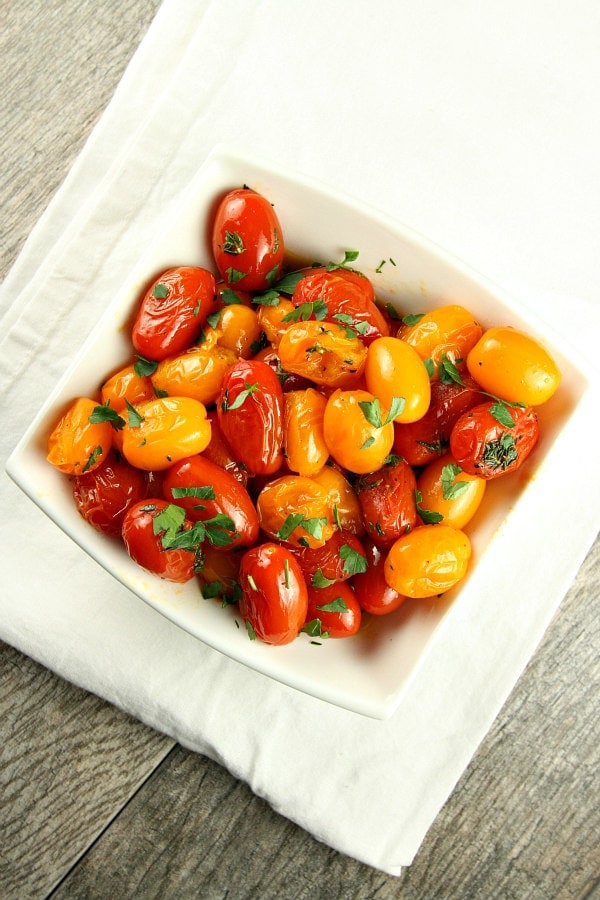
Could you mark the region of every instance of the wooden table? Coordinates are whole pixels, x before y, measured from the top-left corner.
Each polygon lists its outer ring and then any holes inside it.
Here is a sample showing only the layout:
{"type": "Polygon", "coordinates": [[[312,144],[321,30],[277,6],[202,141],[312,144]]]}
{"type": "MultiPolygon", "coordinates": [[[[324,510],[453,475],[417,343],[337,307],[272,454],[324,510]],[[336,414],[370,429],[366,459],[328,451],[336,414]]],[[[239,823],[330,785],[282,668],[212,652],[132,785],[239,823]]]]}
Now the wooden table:
{"type": "MultiPolygon", "coordinates": [[[[581,898],[593,895],[600,874],[600,809],[598,786],[598,649],[600,544],[596,542],[539,649],[427,837],[413,865],[397,880],[336,853],[281,817],[220,766],[186,750],[99,699],[62,680],[8,646],[0,646],[0,898],[54,897],[351,898],[581,898]]],[[[3,278],[28,234],[63,179],[109,99],[159,5],[158,0],[1,0],[2,31],[0,61],[4,107],[1,143],[3,192],[1,272],[3,278]]]]}

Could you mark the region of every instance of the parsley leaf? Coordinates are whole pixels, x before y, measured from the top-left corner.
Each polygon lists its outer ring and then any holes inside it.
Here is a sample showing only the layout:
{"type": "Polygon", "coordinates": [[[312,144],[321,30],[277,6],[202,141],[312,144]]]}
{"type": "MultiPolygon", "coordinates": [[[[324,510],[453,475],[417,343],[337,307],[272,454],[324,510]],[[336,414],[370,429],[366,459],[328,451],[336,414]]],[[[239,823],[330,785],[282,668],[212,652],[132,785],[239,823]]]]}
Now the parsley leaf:
{"type": "Polygon", "coordinates": [[[358,404],[369,423],[377,428],[381,428],[393,421],[403,411],[405,404],[405,399],[402,397],[393,397],[389,412],[384,421],[382,417],[381,405],[379,400],[376,396],[372,401],[359,401],[358,404]]]}
{"type": "Polygon", "coordinates": [[[259,390],[259,386],[258,382],[254,383],[249,383],[245,382],[245,389],[243,389],[231,403],[229,401],[227,392],[226,392],[221,405],[224,412],[234,410],[240,408],[248,397],[259,390]]]}
{"type": "Polygon", "coordinates": [[[330,579],[324,576],[321,568],[318,568],[313,575],[311,579],[311,583],[312,587],[318,588],[322,588],[327,587],[335,583],[335,579],[330,579]]]}
{"type": "Polygon", "coordinates": [[[155,372],[158,366],[158,362],[154,360],[150,360],[142,356],[138,356],[133,367],[136,374],[140,377],[150,376],[155,372]]]}
{"type": "Polygon", "coordinates": [[[333,600],[325,604],[316,606],[317,610],[328,612],[344,612],[348,610],[347,604],[345,602],[342,597],[338,597],[333,600]]]}
{"type": "Polygon", "coordinates": [[[352,575],[365,572],[367,569],[367,560],[365,556],[347,544],[343,544],[340,548],[339,554],[344,563],[343,567],[345,574],[352,575]]]}
{"type": "Polygon", "coordinates": [[[446,384],[456,383],[464,388],[465,384],[459,371],[454,363],[449,359],[448,355],[444,353],[441,358],[438,369],[440,382],[446,384]]]}
{"type": "Polygon", "coordinates": [[[125,425],[125,421],[108,403],[104,405],[97,405],[87,419],[93,424],[109,422],[113,428],[117,431],[121,430],[125,425]]]}
{"type": "Polygon", "coordinates": [[[407,314],[402,317],[402,323],[408,326],[412,326],[418,323],[423,317],[424,313],[419,313],[417,314],[407,314]]]}
{"type": "Polygon", "coordinates": [[[417,511],[420,517],[425,524],[437,524],[443,521],[444,516],[440,513],[435,511],[425,509],[421,506],[422,500],[422,495],[420,491],[416,489],[415,494],[417,511]]]}
{"type": "Polygon", "coordinates": [[[140,427],[144,419],[144,418],[126,398],[125,400],[126,405],[128,413],[127,423],[130,427],[135,428],[140,427]]]}
{"type": "Polygon", "coordinates": [[[454,479],[464,470],[457,464],[450,463],[442,467],[441,476],[442,493],[445,500],[452,500],[464,493],[468,488],[467,482],[463,481],[459,481],[455,482],[454,479]]]}
{"type": "Polygon", "coordinates": [[[162,283],[158,283],[153,286],[152,294],[155,298],[159,299],[163,299],[167,298],[169,292],[168,285],[162,283]]]}
{"type": "Polygon", "coordinates": [[[222,248],[225,253],[232,255],[238,255],[244,252],[245,247],[241,236],[238,232],[234,232],[226,230],[225,235],[225,240],[222,248]]]}
{"type": "Polygon", "coordinates": [[[313,317],[317,320],[322,320],[326,319],[329,311],[326,304],[323,300],[319,299],[315,301],[309,301],[299,304],[296,308],[285,315],[282,319],[283,322],[291,322],[306,321],[313,317]]]}

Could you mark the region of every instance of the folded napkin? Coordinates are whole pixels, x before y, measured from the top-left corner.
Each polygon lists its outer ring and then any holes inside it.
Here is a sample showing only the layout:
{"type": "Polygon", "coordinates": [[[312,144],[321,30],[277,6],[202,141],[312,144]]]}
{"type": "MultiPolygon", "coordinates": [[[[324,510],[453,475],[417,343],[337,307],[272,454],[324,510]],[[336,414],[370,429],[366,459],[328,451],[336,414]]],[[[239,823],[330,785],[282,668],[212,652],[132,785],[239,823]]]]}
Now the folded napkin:
{"type": "MultiPolygon", "coordinates": [[[[592,24],[598,24],[597,4],[580,0],[548,17],[545,2],[494,5],[419,3],[304,2],[284,5],[273,0],[242,0],[235,4],[194,0],[165,0],[104,115],[8,276],[0,294],[0,460],[2,464],[96,321],[104,298],[112,297],[182,190],[216,143],[223,141],[314,176],[362,199],[432,237],[519,296],[582,351],[591,354],[597,317],[599,188],[596,169],[600,140],[590,127],[600,102],[600,74],[592,24]]],[[[160,616],[85,556],[3,474],[0,484],[1,505],[13,513],[0,519],[1,547],[0,637],[65,677],[116,704],[190,748],[219,761],[280,812],[338,850],[393,875],[408,864],[527,663],[598,529],[598,491],[586,490],[583,471],[574,477],[573,500],[579,520],[564,536],[564,564],[558,567],[559,594],[523,610],[518,596],[497,599],[499,620],[465,608],[444,637],[453,653],[434,648],[413,679],[396,714],[388,721],[375,721],[326,704],[255,673],[212,650],[160,616]],[[507,608],[520,628],[505,627],[507,608]]]]}

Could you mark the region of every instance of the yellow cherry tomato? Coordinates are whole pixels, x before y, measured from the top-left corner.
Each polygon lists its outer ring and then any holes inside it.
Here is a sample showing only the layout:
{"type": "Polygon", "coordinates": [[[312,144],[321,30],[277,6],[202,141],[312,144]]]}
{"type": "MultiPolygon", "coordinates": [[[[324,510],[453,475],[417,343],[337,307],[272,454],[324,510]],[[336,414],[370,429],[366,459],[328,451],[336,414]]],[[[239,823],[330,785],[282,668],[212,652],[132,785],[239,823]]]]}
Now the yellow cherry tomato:
{"type": "Polygon", "coordinates": [[[441,458],[433,461],[422,470],[417,479],[417,489],[420,495],[419,509],[439,514],[443,517],[443,523],[461,529],[473,518],[480,505],[486,490],[486,480],[463,471],[449,453],[441,458]]]}
{"type": "Polygon", "coordinates": [[[561,380],[561,373],[551,356],[538,341],[516,329],[508,327],[493,327],[486,331],[467,356],[467,367],[471,375],[483,389],[508,401],[522,403],[526,406],[535,406],[543,404],[556,392],[561,380]]]}
{"type": "Polygon", "coordinates": [[[467,354],[483,334],[483,328],[468,310],[458,304],[449,304],[435,309],[423,315],[417,323],[412,325],[402,325],[396,335],[411,345],[423,360],[431,359],[435,368],[434,378],[437,378],[439,364],[445,354],[454,363],[461,359],[466,358],[467,354]]]}
{"type": "Polygon", "coordinates": [[[225,372],[238,358],[234,351],[215,344],[211,346],[204,343],[175,356],[168,357],[160,362],[151,377],[152,384],[158,393],[173,396],[190,397],[206,405],[214,403],[219,393],[225,372]]]}
{"type": "Polygon", "coordinates": [[[123,453],[128,462],[138,468],[148,471],[162,471],[183,458],[200,453],[208,446],[211,436],[211,427],[204,404],[192,398],[184,397],[168,397],[157,399],[141,404],[128,414],[128,421],[123,430],[123,453]]]}
{"type": "Polygon", "coordinates": [[[466,574],[471,554],[471,545],[468,536],[460,530],[444,524],[420,526],[402,536],[392,545],[385,560],[384,571],[386,583],[397,592],[411,598],[425,598],[445,593],[457,584],[466,574]]]}
{"type": "Polygon", "coordinates": [[[287,463],[291,471],[303,475],[310,476],[318,472],[325,464],[329,456],[329,452],[323,436],[323,420],[327,399],[312,387],[304,390],[290,391],[284,394],[284,445],[287,463]]]}
{"type": "Polygon", "coordinates": [[[152,399],[155,395],[150,377],[146,375],[142,376],[138,375],[133,364],[130,364],[121,369],[105,381],[101,389],[102,404],[108,405],[117,412],[126,408],[126,401],[134,405],[152,399]]]}
{"type": "Polygon", "coordinates": [[[269,536],[295,546],[315,548],[321,547],[332,535],[335,529],[328,493],[324,487],[311,478],[299,475],[290,475],[278,478],[267,484],[258,495],[256,506],[261,528],[269,536]]]}
{"type": "Polygon", "coordinates": [[[421,357],[411,345],[396,337],[381,337],[373,341],[368,347],[365,371],[365,379],[368,390],[380,398],[381,402],[389,408],[395,396],[403,398],[404,404],[401,412],[395,416],[395,421],[402,423],[411,423],[423,417],[429,407],[431,395],[431,384],[428,372],[421,357]]]}
{"type": "Polygon", "coordinates": [[[313,480],[320,484],[327,490],[329,506],[333,511],[335,521],[339,528],[345,531],[349,531],[359,536],[365,532],[360,503],[357,495],[350,483],[338,467],[334,465],[325,465],[320,471],[312,476],[313,480]]]}
{"type": "Polygon", "coordinates": [[[216,329],[219,334],[218,345],[234,352],[237,356],[247,359],[252,356],[261,334],[261,327],[255,310],[243,304],[231,304],[226,306],[221,310],[216,329]]]}
{"type": "Polygon", "coordinates": [[[270,344],[277,347],[283,334],[292,324],[291,320],[285,321],[285,317],[294,312],[295,308],[294,304],[290,300],[280,297],[278,304],[275,306],[264,304],[260,304],[257,315],[260,327],[270,344]]]}
{"type": "Polygon", "coordinates": [[[391,451],[394,439],[394,427],[388,411],[372,393],[363,390],[343,391],[338,389],[332,393],[327,402],[324,417],[324,438],[331,455],[339,465],[353,473],[362,474],[374,471],[380,468],[391,451]]]}
{"type": "Polygon", "coordinates": [[[92,471],[102,463],[113,444],[113,428],[109,421],[100,419],[95,421],[95,411],[99,404],[90,398],[78,398],[60,419],[48,438],[47,453],[47,460],[58,469],[69,475],[79,475],[92,471]]]}
{"type": "Polygon", "coordinates": [[[308,320],[293,323],[283,334],[279,343],[278,352],[282,367],[285,371],[305,377],[318,384],[336,388],[349,387],[355,385],[362,374],[366,363],[367,349],[361,340],[337,323],[308,320]]]}

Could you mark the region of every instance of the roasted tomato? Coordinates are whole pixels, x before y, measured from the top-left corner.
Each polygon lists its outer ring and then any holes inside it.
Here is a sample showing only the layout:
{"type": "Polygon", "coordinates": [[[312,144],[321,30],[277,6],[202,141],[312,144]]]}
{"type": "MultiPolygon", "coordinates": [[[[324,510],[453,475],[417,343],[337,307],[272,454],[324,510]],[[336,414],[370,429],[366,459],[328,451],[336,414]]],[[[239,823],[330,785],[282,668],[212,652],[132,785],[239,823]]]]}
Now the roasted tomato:
{"type": "Polygon", "coordinates": [[[420,473],[417,480],[418,500],[418,510],[422,519],[431,522],[441,521],[456,528],[462,529],[475,515],[484,497],[486,486],[486,480],[478,476],[467,473],[456,462],[450,453],[428,464],[420,473]]]}
{"type": "Polygon", "coordinates": [[[219,393],[225,371],[237,360],[237,355],[229,349],[217,345],[209,346],[203,344],[188,349],[180,354],[168,357],[160,362],[151,377],[152,384],[159,396],[181,396],[190,397],[206,405],[214,403],[219,393]]]}
{"type": "Polygon", "coordinates": [[[537,407],[547,401],[557,391],[561,378],[560,371],[551,356],[539,342],[518,330],[508,327],[495,327],[487,330],[467,355],[467,366],[471,374],[484,390],[505,400],[537,407]]]}
{"type": "Polygon", "coordinates": [[[326,489],[328,497],[328,502],[333,514],[336,523],[340,529],[351,532],[359,536],[364,533],[364,527],[362,519],[362,513],[358,499],[351,484],[339,467],[327,464],[311,478],[326,489]]]}
{"type": "Polygon", "coordinates": [[[390,587],[385,579],[384,565],[387,552],[372,541],[366,538],[363,543],[367,565],[365,572],[355,574],[352,581],[356,597],[363,611],[373,615],[386,615],[398,609],[404,602],[406,597],[390,587]]]}
{"type": "Polygon", "coordinates": [[[299,546],[292,548],[304,574],[308,584],[317,587],[324,587],[327,583],[347,580],[357,573],[365,570],[367,564],[362,544],[355,534],[348,531],[338,530],[333,533],[326,543],[319,547],[315,548],[299,546]]]}
{"type": "Polygon", "coordinates": [[[122,368],[103,383],[101,390],[102,405],[109,405],[114,410],[118,412],[126,408],[127,403],[135,405],[154,398],[155,394],[151,378],[145,374],[139,374],[135,364],[131,364],[122,368]]]}
{"type": "Polygon", "coordinates": [[[533,408],[508,407],[500,401],[493,400],[480,404],[461,416],[453,427],[450,439],[450,450],[458,465],[466,472],[489,480],[514,471],[519,468],[537,444],[539,433],[538,416],[533,408]]]}
{"type": "Polygon", "coordinates": [[[207,417],[206,407],[198,401],[187,397],[165,397],[146,402],[135,408],[129,409],[127,422],[123,429],[122,449],[127,461],[141,469],[160,471],[166,469],[179,460],[203,451],[209,443],[211,434],[210,423],[207,417]]]}
{"type": "Polygon", "coordinates": [[[133,467],[112,451],[101,465],[90,472],[74,477],[72,485],[73,495],[79,514],[98,531],[113,536],[121,536],[123,520],[128,508],[145,497],[148,489],[148,482],[145,473],[133,467]]]}
{"type": "Polygon", "coordinates": [[[471,554],[470,540],[464,532],[443,523],[418,527],[399,538],[389,550],[384,565],[385,579],[389,586],[399,593],[412,598],[425,598],[443,594],[456,585],[466,574],[471,554]]]}
{"type": "Polygon", "coordinates": [[[199,583],[204,599],[219,599],[224,605],[237,603],[241,595],[241,590],[239,582],[239,572],[243,550],[238,549],[230,550],[221,547],[217,548],[205,542],[196,564],[199,583]]]}
{"type": "Polygon", "coordinates": [[[321,588],[308,587],[308,606],[305,624],[303,630],[314,637],[343,638],[352,636],[358,632],[361,624],[361,609],[352,587],[348,582],[338,582],[321,588]]]}
{"type": "Polygon", "coordinates": [[[208,314],[218,309],[214,276],[207,269],[196,267],[179,267],[169,269],[161,274],[147,290],[142,300],[132,330],[132,342],[138,354],[150,360],[160,360],[183,351],[197,340],[208,314]]]}
{"type": "Polygon", "coordinates": [[[341,467],[353,473],[360,474],[374,471],[380,468],[391,451],[394,439],[393,411],[383,409],[378,399],[368,391],[360,390],[348,391],[336,390],[328,399],[324,416],[324,439],[331,455],[341,467]]]}
{"type": "Polygon", "coordinates": [[[253,309],[242,304],[231,304],[222,308],[215,326],[218,334],[218,345],[232,352],[239,357],[248,358],[252,356],[260,345],[262,331],[257,312],[253,309]]]}
{"type": "Polygon", "coordinates": [[[462,384],[452,381],[448,383],[437,380],[431,383],[431,398],[429,408],[422,418],[412,423],[394,423],[394,452],[404,458],[410,465],[417,466],[424,465],[443,455],[449,448],[450,434],[454,423],[462,413],[481,402],[481,391],[479,386],[468,374],[461,370],[462,384]]]}
{"type": "Polygon", "coordinates": [[[284,370],[304,377],[317,384],[332,388],[354,387],[365,369],[367,349],[363,342],[349,330],[336,323],[307,320],[293,323],[282,335],[278,348],[278,354],[284,370]]]}
{"type": "Polygon", "coordinates": [[[437,378],[438,368],[444,356],[450,359],[455,364],[464,359],[483,333],[483,329],[470,312],[460,305],[452,304],[434,309],[418,318],[415,324],[403,324],[398,331],[397,336],[411,345],[424,360],[430,359],[434,367],[434,378],[437,378]]]}
{"type": "Polygon", "coordinates": [[[283,233],[275,210],[265,197],[247,187],[228,192],[218,206],[213,224],[212,241],[213,256],[220,274],[228,285],[248,292],[265,290],[274,284],[280,276],[285,252],[283,233]]]}
{"type": "Polygon", "coordinates": [[[285,393],[284,442],[287,463],[291,471],[303,475],[312,475],[318,472],[328,460],[329,453],[323,434],[323,421],[326,404],[326,398],[312,387],[302,391],[290,391],[285,393]]]}
{"type": "Polygon", "coordinates": [[[201,455],[197,455],[182,460],[169,468],[163,480],[163,492],[167,500],[183,507],[190,521],[202,521],[210,531],[211,543],[226,547],[249,546],[256,542],[259,531],[258,516],[253,503],[246,489],[234,476],[201,455]]]}
{"type": "Polygon", "coordinates": [[[181,583],[191,580],[195,576],[196,548],[187,540],[192,524],[187,520],[183,509],[160,498],[150,498],[136,503],[127,510],[123,521],[122,536],[128,553],[133,560],[146,570],[166,580],[181,583]]]}
{"type": "Polygon", "coordinates": [[[113,428],[106,416],[106,409],[89,398],[77,398],[61,418],[49,436],[47,448],[47,460],[63,472],[70,475],[77,475],[92,471],[102,464],[113,445],[113,428]]]}
{"type": "Polygon", "coordinates": [[[401,458],[394,458],[376,471],[362,476],[356,482],[355,487],[361,507],[363,520],[368,536],[379,546],[388,547],[399,537],[414,527],[417,522],[417,512],[415,498],[416,480],[412,468],[401,458]]]}
{"type": "Polygon", "coordinates": [[[296,285],[292,300],[295,307],[302,308],[303,319],[312,318],[332,320],[356,330],[364,342],[368,345],[375,339],[389,334],[387,322],[375,303],[375,293],[371,281],[361,273],[340,267],[330,270],[323,267],[311,270],[296,285]]]}
{"type": "Polygon", "coordinates": [[[211,410],[206,414],[211,427],[211,436],[209,444],[202,453],[202,455],[231,474],[246,487],[249,480],[249,474],[247,468],[235,458],[234,454],[226,439],[221,431],[218,419],[218,414],[216,410],[211,410]]]}
{"type": "Polygon", "coordinates": [[[298,563],[289,549],[278,544],[267,542],[246,551],[242,557],[239,576],[241,591],[238,610],[247,624],[251,638],[255,636],[269,644],[279,645],[288,643],[295,639],[305,623],[308,604],[307,587],[298,563]]]}
{"type": "Polygon", "coordinates": [[[320,547],[332,536],[335,526],[327,489],[311,478],[298,475],[289,475],[277,478],[264,486],[258,496],[256,504],[261,528],[270,537],[297,546],[320,547]]]}
{"type": "Polygon", "coordinates": [[[217,402],[218,421],[222,432],[237,458],[252,475],[271,474],[278,471],[283,461],[283,430],[284,408],[283,394],[279,380],[271,367],[261,360],[240,360],[226,371],[217,402]]]}
{"type": "Polygon", "coordinates": [[[382,337],[373,341],[368,348],[365,377],[368,390],[376,396],[389,408],[396,397],[402,398],[402,407],[393,421],[401,423],[409,423],[421,419],[428,410],[431,397],[431,384],[428,372],[421,357],[409,344],[395,337],[382,337]]]}

